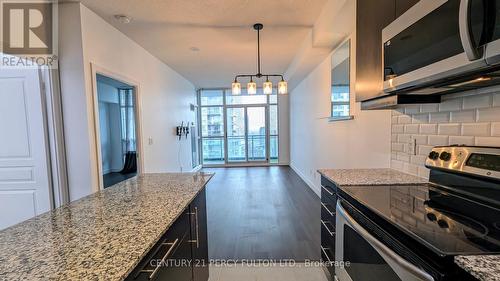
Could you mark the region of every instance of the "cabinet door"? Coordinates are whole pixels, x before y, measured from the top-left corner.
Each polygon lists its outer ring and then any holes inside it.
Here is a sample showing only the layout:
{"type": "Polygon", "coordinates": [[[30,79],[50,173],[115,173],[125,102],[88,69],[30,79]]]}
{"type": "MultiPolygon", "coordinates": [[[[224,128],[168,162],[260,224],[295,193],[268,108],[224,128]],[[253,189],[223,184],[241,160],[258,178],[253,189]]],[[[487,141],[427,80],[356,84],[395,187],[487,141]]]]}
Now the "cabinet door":
{"type": "Polygon", "coordinates": [[[203,189],[195,199],[190,206],[191,218],[191,243],[193,258],[193,281],[207,281],[209,277],[209,269],[208,265],[209,261],[208,256],[208,248],[207,225],[206,196],[205,188],[203,189]]]}
{"type": "Polygon", "coordinates": [[[355,85],[356,101],[359,102],[378,97],[382,95],[383,83],[382,50],[382,29],[394,20],[395,12],[395,0],[357,0],[356,31],[356,81],[355,85]]]}
{"type": "Polygon", "coordinates": [[[396,1],[395,5],[396,11],[396,18],[397,18],[407,11],[409,9],[419,1],[420,0],[394,0],[396,1]]]}
{"type": "Polygon", "coordinates": [[[168,230],[166,234],[163,236],[146,256],[146,257],[134,271],[127,277],[127,281],[192,281],[192,266],[190,262],[192,258],[190,238],[190,229],[189,208],[187,208],[173,224],[168,230]]]}

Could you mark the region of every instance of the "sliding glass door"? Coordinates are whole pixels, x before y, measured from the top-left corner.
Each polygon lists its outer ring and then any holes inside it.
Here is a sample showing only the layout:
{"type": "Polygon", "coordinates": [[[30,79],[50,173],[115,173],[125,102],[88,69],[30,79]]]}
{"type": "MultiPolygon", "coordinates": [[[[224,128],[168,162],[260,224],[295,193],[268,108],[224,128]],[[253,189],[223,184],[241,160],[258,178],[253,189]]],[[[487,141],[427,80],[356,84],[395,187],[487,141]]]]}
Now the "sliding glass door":
{"type": "Polygon", "coordinates": [[[235,165],[249,163],[278,163],[278,108],[276,95],[250,95],[232,96],[229,90],[201,90],[199,94],[201,129],[202,157],[204,165],[235,165]]]}
{"type": "Polygon", "coordinates": [[[266,107],[247,107],[247,116],[248,130],[247,134],[248,148],[248,161],[267,161],[267,144],[266,137],[267,133],[266,118],[266,107]]]}

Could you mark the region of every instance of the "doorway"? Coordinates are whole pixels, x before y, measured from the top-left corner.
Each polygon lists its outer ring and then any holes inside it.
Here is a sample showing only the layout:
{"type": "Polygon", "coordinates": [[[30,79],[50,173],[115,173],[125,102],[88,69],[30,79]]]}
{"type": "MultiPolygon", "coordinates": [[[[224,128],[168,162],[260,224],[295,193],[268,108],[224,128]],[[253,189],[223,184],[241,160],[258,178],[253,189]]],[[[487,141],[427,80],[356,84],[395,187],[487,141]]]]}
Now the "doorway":
{"type": "Polygon", "coordinates": [[[137,175],[138,166],[137,163],[137,144],[136,121],[136,92],[133,86],[109,77],[100,74],[96,74],[96,79],[98,107],[99,132],[101,163],[100,167],[101,171],[103,188],[107,188],[137,175]]]}

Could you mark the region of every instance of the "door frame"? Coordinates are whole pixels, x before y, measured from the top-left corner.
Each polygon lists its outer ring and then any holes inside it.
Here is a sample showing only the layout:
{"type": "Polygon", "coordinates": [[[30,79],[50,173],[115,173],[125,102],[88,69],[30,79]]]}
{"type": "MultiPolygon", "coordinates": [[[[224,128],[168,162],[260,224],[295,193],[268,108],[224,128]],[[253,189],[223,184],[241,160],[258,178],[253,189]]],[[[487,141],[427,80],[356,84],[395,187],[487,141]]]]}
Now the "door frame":
{"type": "Polygon", "coordinates": [[[93,192],[99,191],[104,189],[102,166],[102,156],[100,135],[99,110],[97,86],[97,74],[111,78],[129,85],[133,88],[135,101],[135,115],[136,137],[137,163],[137,175],[142,174],[144,171],[143,147],[141,122],[142,118],[141,111],[142,113],[141,96],[141,91],[140,83],[121,74],[109,70],[94,63],[91,63],[92,93],[94,128],[94,137],[97,165],[93,165],[97,168],[98,182],[98,187],[93,187],[93,192]]]}

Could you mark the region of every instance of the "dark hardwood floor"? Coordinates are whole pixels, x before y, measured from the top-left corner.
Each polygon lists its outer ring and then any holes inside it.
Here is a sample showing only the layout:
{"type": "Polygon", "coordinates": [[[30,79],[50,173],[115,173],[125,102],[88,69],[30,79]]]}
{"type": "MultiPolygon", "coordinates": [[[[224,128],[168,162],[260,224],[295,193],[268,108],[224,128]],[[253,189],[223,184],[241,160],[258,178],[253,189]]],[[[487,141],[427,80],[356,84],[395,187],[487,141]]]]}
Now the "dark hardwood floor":
{"type": "Polygon", "coordinates": [[[207,186],[208,237],[209,241],[209,255],[211,259],[293,259],[299,261],[320,259],[320,199],[290,167],[245,167],[241,168],[219,168],[205,169],[203,170],[217,173],[207,186]]]}

